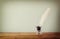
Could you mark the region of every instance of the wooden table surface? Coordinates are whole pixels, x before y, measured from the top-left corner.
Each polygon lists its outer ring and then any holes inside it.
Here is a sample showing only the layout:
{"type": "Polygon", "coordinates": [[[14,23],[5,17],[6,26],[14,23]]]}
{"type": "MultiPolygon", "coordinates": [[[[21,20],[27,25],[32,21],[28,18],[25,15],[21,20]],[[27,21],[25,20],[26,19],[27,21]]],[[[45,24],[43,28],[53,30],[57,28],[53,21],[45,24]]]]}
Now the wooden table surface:
{"type": "Polygon", "coordinates": [[[36,32],[1,32],[0,35],[0,39],[60,39],[60,33],[54,32],[45,32],[39,35],[36,34],[36,32]]]}

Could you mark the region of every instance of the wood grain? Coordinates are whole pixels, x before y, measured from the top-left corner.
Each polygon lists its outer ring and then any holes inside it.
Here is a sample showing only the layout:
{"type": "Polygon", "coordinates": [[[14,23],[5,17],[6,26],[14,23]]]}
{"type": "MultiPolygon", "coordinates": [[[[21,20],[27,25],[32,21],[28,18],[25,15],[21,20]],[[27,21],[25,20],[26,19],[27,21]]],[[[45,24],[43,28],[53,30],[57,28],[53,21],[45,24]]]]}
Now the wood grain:
{"type": "Polygon", "coordinates": [[[36,34],[36,32],[0,32],[0,39],[60,39],[60,32],[45,32],[39,35],[36,34]]]}

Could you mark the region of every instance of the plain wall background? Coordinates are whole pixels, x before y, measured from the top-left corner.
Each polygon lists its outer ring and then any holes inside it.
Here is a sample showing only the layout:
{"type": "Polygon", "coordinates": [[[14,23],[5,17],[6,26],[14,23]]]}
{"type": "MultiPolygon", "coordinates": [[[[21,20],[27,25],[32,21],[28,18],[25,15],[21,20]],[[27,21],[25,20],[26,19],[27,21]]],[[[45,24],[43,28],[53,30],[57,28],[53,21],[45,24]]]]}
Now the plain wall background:
{"type": "Polygon", "coordinates": [[[45,32],[59,32],[59,7],[60,9],[58,1],[52,0],[44,0],[46,1],[42,0],[38,1],[34,0],[35,1],[29,0],[31,1],[25,0],[27,1],[3,1],[1,7],[2,5],[2,7],[1,11],[2,9],[1,14],[1,32],[36,32],[36,26],[40,24],[39,23],[40,19],[44,12],[47,8],[51,8],[50,12],[48,13],[50,13],[48,17],[47,18],[47,19],[42,27],[42,30],[40,31],[45,32]]]}

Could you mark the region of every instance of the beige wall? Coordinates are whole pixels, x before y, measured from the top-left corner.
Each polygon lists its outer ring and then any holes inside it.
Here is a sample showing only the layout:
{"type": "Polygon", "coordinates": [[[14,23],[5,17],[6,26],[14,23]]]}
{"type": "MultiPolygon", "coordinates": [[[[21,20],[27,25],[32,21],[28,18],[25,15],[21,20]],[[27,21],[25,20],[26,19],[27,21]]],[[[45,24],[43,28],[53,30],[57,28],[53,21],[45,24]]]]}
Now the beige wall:
{"type": "Polygon", "coordinates": [[[59,1],[59,28],[58,26],[60,32],[60,0],[59,1]]]}
{"type": "Polygon", "coordinates": [[[42,27],[42,32],[58,32],[58,26],[59,28],[58,22],[59,24],[58,20],[59,16],[58,18],[59,14],[58,3],[57,1],[50,1],[52,0],[47,1],[43,1],[39,0],[41,1],[8,1],[2,2],[2,17],[0,18],[2,18],[1,22],[2,20],[1,31],[2,32],[36,32],[36,27],[39,23],[41,17],[44,12],[48,7],[51,8],[50,13],[49,11],[50,14],[47,18],[47,19],[42,27]]]}

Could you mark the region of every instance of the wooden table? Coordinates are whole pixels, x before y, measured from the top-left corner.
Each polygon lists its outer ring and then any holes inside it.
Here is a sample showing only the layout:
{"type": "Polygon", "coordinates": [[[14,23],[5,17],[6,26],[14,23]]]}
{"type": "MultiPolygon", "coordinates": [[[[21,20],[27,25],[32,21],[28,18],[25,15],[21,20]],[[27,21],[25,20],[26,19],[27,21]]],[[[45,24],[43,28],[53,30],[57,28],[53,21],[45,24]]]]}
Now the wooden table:
{"type": "Polygon", "coordinates": [[[46,32],[39,35],[38,35],[34,32],[18,32],[20,33],[16,32],[3,32],[5,33],[1,32],[0,35],[0,39],[60,39],[60,33],[54,32],[46,32]]]}

